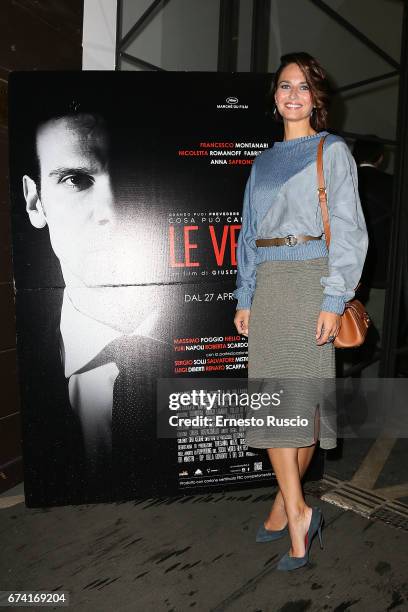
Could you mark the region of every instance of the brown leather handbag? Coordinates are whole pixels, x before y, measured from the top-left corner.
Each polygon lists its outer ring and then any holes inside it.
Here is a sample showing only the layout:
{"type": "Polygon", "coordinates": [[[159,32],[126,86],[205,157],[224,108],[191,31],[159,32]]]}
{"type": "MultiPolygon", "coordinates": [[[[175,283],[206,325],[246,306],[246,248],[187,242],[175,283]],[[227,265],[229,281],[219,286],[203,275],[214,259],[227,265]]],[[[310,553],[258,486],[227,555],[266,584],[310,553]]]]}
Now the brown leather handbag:
{"type": "MultiPolygon", "coordinates": [[[[336,348],[352,348],[360,346],[364,343],[371,320],[363,304],[358,299],[353,299],[345,303],[345,309],[341,317],[341,325],[338,333],[333,343],[336,348]]],[[[331,238],[327,202],[327,194],[325,186],[323,170],[323,147],[326,136],[322,136],[318,146],[317,161],[318,189],[319,199],[322,215],[325,237],[328,250],[331,238]]],[[[358,290],[359,283],[354,291],[358,290]]]]}

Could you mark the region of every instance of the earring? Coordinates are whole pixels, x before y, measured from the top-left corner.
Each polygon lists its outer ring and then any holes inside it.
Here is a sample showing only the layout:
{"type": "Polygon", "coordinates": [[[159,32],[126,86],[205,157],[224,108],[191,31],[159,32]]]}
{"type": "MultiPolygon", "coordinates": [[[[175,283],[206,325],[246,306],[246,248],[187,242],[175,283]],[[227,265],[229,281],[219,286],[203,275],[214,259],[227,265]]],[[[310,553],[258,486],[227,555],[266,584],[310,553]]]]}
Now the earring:
{"type": "Polygon", "coordinates": [[[314,106],[312,109],[310,116],[313,116],[314,115],[316,111],[316,107],[314,106]]]}
{"type": "Polygon", "coordinates": [[[273,113],[275,120],[277,117],[277,108],[276,103],[274,109],[273,113]]]}

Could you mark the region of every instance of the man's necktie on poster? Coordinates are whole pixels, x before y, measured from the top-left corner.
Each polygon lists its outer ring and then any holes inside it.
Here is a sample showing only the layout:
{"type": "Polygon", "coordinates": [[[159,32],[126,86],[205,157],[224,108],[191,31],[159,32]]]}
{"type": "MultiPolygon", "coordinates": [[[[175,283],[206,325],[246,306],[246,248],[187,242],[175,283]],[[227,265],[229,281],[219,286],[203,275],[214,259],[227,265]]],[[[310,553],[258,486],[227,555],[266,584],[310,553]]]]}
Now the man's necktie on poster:
{"type": "Polygon", "coordinates": [[[155,457],[154,449],[156,437],[156,390],[157,378],[161,376],[166,364],[167,354],[167,345],[155,339],[135,335],[130,337],[122,337],[112,343],[111,348],[119,373],[115,381],[113,392],[112,421],[112,446],[113,486],[120,496],[121,492],[142,492],[149,477],[153,472],[155,457]]]}

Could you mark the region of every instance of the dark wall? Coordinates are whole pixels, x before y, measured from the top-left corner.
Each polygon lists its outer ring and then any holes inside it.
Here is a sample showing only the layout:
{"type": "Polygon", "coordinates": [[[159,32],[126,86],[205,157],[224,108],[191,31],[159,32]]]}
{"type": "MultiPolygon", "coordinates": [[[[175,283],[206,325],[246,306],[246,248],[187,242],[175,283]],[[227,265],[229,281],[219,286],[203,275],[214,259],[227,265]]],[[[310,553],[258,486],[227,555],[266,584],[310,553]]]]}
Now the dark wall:
{"type": "Polygon", "coordinates": [[[20,413],[16,366],[14,296],[11,254],[8,166],[7,91],[8,78],[11,71],[18,70],[82,70],[82,34],[83,0],[7,0],[2,0],[0,11],[1,34],[0,41],[0,240],[0,424],[0,492],[5,491],[22,480],[20,413]]]}

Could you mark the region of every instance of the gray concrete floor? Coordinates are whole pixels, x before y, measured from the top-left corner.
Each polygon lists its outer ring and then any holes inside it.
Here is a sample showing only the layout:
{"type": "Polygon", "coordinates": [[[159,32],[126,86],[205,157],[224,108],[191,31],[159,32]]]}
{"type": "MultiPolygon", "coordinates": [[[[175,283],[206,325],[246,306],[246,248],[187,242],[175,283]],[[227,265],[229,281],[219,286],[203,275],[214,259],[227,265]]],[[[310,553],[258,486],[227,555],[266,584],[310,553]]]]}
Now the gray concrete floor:
{"type": "MultiPolygon", "coordinates": [[[[362,485],[367,487],[375,494],[383,494],[390,499],[398,500],[404,504],[408,504],[408,478],[407,473],[408,449],[408,438],[398,438],[390,441],[385,452],[374,439],[339,439],[337,448],[327,452],[325,463],[325,474],[329,475],[344,481],[351,481],[356,478],[363,463],[366,463],[365,478],[368,472],[373,478],[370,484],[366,483],[362,485]],[[372,446],[375,449],[373,453],[372,446]]],[[[364,482],[364,472],[362,476],[364,482]]]]}
{"type": "MultiPolygon", "coordinates": [[[[290,548],[288,537],[274,543],[257,544],[254,539],[257,528],[266,515],[273,499],[274,488],[268,487],[245,491],[110,504],[74,506],[28,510],[22,502],[0,509],[1,554],[0,559],[1,590],[70,590],[70,609],[77,611],[164,611],[182,612],[190,610],[219,612],[224,611],[280,612],[368,610],[372,612],[391,610],[408,610],[408,590],[407,567],[408,533],[379,521],[369,520],[353,512],[325,502],[307,493],[307,503],[321,507],[325,518],[322,551],[316,538],[312,545],[310,566],[286,573],[276,571],[277,560],[290,548]]],[[[22,494],[21,486],[3,496],[3,507],[5,499],[22,494]]]]}
{"type": "MultiPolygon", "coordinates": [[[[192,609],[200,612],[241,611],[257,612],[348,611],[408,610],[408,587],[407,568],[408,532],[325,501],[319,482],[305,485],[307,503],[321,507],[325,518],[322,551],[316,538],[312,546],[310,565],[290,573],[276,572],[277,561],[291,546],[288,538],[270,544],[257,544],[254,539],[257,528],[266,515],[274,497],[275,487],[266,487],[235,492],[109,504],[73,506],[44,509],[27,509],[24,504],[24,492],[22,484],[0,496],[0,525],[1,541],[0,564],[0,590],[64,590],[70,592],[70,609],[77,611],[151,611],[182,612],[192,609]]],[[[325,475],[342,482],[361,485],[363,494],[390,491],[390,499],[406,503],[407,499],[394,493],[406,490],[406,463],[408,440],[401,439],[391,443],[371,440],[339,440],[338,447],[326,454],[325,475]]]]}

